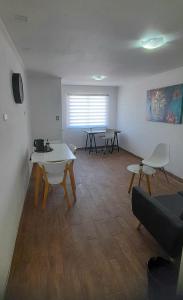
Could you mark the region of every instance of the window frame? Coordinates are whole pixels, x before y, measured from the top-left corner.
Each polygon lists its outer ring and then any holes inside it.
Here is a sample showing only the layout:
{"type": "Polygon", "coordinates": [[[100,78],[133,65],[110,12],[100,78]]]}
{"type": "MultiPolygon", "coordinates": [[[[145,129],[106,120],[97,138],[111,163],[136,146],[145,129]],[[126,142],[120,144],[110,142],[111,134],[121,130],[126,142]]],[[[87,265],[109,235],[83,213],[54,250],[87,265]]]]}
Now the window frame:
{"type": "Polygon", "coordinates": [[[109,94],[102,93],[98,94],[88,93],[68,93],[66,96],[66,128],[75,129],[80,129],[97,128],[105,128],[108,126],[109,122],[109,101],[110,99],[109,94]],[[105,113],[105,124],[87,124],[81,125],[75,126],[77,125],[72,125],[71,126],[69,117],[70,113],[70,102],[69,97],[72,96],[82,96],[82,97],[86,96],[86,98],[89,97],[105,97],[106,99],[106,101],[105,106],[106,104],[105,113]]]}

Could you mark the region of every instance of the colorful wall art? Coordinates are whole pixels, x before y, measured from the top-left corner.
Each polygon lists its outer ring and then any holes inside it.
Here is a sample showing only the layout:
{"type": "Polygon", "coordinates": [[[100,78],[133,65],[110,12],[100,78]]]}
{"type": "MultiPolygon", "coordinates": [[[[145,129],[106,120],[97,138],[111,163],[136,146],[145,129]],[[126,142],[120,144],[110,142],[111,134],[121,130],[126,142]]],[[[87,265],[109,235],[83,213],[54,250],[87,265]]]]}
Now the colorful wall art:
{"type": "Polygon", "coordinates": [[[179,124],[182,123],[183,100],[183,84],[178,84],[180,85],[176,85],[150,90],[147,91],[147,121],[162,122],[175,124],[179,124]]]}

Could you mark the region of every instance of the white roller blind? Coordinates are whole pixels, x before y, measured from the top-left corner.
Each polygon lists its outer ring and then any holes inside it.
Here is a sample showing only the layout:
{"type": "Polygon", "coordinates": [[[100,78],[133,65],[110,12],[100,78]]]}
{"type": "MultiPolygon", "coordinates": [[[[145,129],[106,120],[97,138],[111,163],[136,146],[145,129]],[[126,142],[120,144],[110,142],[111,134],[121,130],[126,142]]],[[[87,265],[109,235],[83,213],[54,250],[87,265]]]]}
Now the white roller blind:
{"type": "Polygon", "coordinates": [[[108,96],[106,95],[68,95],[67,104],[67,127],[76,127],[80,128],[93,127],[104,127],[108,125],[108,96]]]}

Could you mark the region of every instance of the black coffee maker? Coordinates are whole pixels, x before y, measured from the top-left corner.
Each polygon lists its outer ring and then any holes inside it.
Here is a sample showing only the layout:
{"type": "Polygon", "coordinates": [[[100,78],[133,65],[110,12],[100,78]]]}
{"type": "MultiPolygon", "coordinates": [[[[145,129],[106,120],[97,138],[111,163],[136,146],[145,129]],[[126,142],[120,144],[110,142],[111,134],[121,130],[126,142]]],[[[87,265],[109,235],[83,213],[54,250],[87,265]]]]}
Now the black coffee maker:
{"type": "Polygon", "coordinates": [[[44,152],[45,150],[44,139],[35,139],[34,142],[35,151],[38,152],[44,152]]]}

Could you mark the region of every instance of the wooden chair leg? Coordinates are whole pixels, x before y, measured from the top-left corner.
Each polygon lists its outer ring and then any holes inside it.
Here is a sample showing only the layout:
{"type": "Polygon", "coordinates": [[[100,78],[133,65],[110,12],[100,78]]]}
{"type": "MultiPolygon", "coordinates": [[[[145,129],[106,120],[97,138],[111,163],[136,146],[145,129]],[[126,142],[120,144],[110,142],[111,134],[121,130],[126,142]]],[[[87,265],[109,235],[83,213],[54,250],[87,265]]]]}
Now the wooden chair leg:
{"type": "Polygon", "coordinates": [[[73,166],[72,164],[71,171],[72,178],[74,189],[76,190],[75,176],[74,175],[73,166]]]}
{"type": "Polygon", "coordinates": [[[130,194],[132,187],[135,176],[135,173],[132,173],[132,175],[129,187],[128,192],[130,194]]]}
{"type": "Polygon", "coordinates": [[[47,200],[47,198],[49,190],[49,184],[47,183],[45,183],[44,187],[44,191],[42,203],[42,208],[45,209],[47,200]]]}
{"type": "Polygon", "coordinates": [[[148,175],[146,175],[147,187],[149,193],[151,196],[151,191],[150,180],[148,175]]]}
{"type": "Polygon", "coordinates": [[[72,206],[69,199],[67,191],[66,182],[64,182],[63,181],[62,186],[64,190],[64,197],[67,203],[68,208],[70,209],[72,206]]]}

